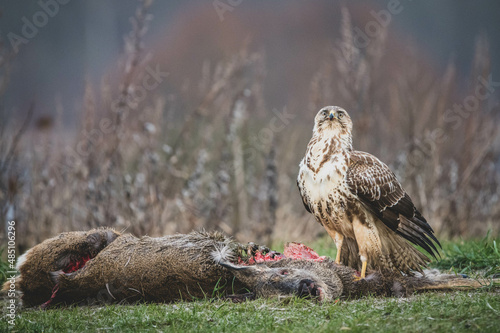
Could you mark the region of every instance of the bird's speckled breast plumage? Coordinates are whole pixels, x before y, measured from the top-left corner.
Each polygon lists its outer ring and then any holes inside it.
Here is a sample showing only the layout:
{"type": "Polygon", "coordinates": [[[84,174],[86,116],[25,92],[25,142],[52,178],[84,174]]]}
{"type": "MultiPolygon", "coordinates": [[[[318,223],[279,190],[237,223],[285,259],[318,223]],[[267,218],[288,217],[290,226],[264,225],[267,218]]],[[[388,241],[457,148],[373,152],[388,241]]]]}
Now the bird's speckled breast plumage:
{"type": "Polygon", "coordinates": [[[304,159],[300,162],[300,169],[298,177],[298,183],[302,196],[306,198],[312,213],[318,222],[339,232],[345,235],[353,235],[352,226],[346,214],[348,206],[351,207],[355,204],[354,196],[350,190],[346,181],[346,176],[349,163],[349,154],[346,150],[342,149],[340,140],[326,136],[321,137],[314,135],[308,145],[304,159]]]}

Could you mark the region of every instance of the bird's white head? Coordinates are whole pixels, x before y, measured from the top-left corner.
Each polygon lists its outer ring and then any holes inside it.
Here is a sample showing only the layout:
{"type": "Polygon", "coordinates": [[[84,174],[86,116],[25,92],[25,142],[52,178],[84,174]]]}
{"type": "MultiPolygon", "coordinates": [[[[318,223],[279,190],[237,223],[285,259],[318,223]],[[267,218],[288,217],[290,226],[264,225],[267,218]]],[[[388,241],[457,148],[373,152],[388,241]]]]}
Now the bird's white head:
{"type": "Polygon", "coordinates": [[[316,114],[313,132],[315,134],[320,134],[330,136],[338,136],[342,143],[342,145],[345,149],[352,150],[352,128],[353,126],[352,121],[347,111],[340,107],[336,106],[325,106],[316,114]]]}

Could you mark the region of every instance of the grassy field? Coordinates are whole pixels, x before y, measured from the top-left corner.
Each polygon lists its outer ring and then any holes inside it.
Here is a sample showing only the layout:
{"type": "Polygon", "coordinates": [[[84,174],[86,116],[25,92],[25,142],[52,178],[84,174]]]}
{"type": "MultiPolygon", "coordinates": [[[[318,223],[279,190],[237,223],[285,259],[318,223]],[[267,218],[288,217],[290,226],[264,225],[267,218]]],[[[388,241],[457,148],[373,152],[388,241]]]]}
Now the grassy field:
{"type": "MultiPolygon", "coordinates": [[[[500,289],[487,286],[479,290],[420,294],[405,298],[366,298],[358,300],[342,300],[329,304],[319,304],[302,299],[260,300],[237,304],[219,300],[213,301],[207,300],[190,303],[126,305],[116,305],[42,310],[19,310],[12,331],[29,332],[95,331],[99,332],[156,331],[245,332],[300,332],[349,330],[355,332],[383,331],[388,332],[413,331],[467,331],[498,332],[500,325],[500,289]]],[[[466,241],[444,242],[443,247],[443,259],[439,262],[433,262],[431,266],[476,276],[492,276],[500,272],[500,254],[497,242],[489,237],[478,241],[466,241]]],[[[320,254],[334,255],[330,239],[324,238],[313,245],[320,254]]],[[[3,306],[0,332],[9,329],[5,315],[5,306],[3,306]]]]}

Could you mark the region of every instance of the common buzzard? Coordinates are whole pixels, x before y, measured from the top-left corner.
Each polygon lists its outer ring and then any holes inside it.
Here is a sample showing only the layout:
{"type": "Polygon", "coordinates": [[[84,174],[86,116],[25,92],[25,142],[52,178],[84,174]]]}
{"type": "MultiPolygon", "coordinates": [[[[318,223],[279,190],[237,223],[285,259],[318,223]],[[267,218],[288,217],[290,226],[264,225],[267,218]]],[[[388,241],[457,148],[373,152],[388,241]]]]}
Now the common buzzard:
{"type": "Polygon", "coordinates": [[[337,250],[336,262],[361,270],[361,278],[365,277],[367,267],[376,270],[410,274],[414,271],[419,271],[429,260],[427,256],[420,252],[408,242],[418,245],[434,257],[438,252],[433,242],[440,245],[427,221],[415,207],[411,199],[388,166],[373,155],[352,149],[352,122],[346,110],[336,106],[328,106],[321,109],[316,116],[313,131],[313,135],[307,147],[305,156],[301,162],[297,182],[305,208],[323,225],[336,244],[337,250]]]}

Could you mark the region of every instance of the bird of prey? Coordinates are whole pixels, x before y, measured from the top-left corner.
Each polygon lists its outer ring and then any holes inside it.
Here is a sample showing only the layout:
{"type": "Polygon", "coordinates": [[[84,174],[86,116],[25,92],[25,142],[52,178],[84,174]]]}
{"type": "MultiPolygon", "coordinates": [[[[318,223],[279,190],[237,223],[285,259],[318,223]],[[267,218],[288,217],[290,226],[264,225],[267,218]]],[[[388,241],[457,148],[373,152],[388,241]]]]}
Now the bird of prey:
{"type": "Polygon", "coordinates": [[[420,271],[430,259],[414,247],[409,242],[418,245],[434,257],[438,252],[433,242],[440,245],[427,221],[415,207],[411,199],[388,166],[369,153],[353,150],[352,145],[352,121],[345,109],[335,106],[326,106],[316,114],[312,137],[307,147],[305,155],[301,162],[297,182],[304,206],[326,230],[333,239],[337,248],[336,262],[361,270],[361,278],[365,278],[367,268],[375,270],[411,275],[413,271],[420,271]]]}

